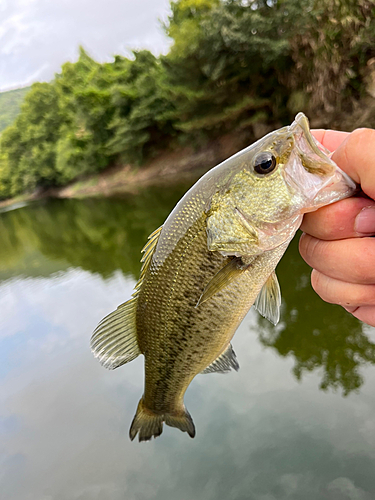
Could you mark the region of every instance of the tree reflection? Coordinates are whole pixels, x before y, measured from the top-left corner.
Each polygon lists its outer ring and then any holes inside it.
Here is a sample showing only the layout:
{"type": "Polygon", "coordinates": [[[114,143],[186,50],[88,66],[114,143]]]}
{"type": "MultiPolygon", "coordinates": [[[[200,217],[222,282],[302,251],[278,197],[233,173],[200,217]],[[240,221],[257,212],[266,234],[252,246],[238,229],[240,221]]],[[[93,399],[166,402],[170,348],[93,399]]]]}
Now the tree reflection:
{"type": "Polygon", "coordinates": [[[297,379],[301,380],[304,373],[322,369],[322,379],[320,385],[321,390],[334,389],[341,389],[344,395],[356,390],[363,384],[363,378],[360,372],[360,367],[368,363],[375,363],[375,346],[365,333],[362,323],[346,312],[340,307],[325,303],[315,294],[310,285],[310,269],[302,260],[298,253],[298,238],[291,245],[278,268],[278,274],[283,293],[282,316],[282,323],[274,329],[269,322],[259,316],[260,340],[265,346],[274,348],[283,357],[291,355],[295,360],[293,372],[297,379]]]}
{"type": "MultiPolygon", "coordinates": [[[[60,262],[62,269],[69,267],[78,267],[94,273],[99,273],[106,278],[119,268],[125,274],[132,274],[134,278],[139,277],[141,250],[151,232],[162,224],[175,204],[190,185],[182,185],[170,187],[157,187],[145,189],[135,195],[113,198],[94,198],[82,200],[71,199],[67,200],[52,200],[32,205],[13,211],[0,214],[0,274],[9,277],[9,268],[13,269],[13,275],[28,275],[33,270],[20,264],[27,256],[36,252],[49,262],[60,262]]],[[[46,262],[38,271],[39,275],[48,276],[51,268],[46,262]]],[[[53,266],[53,272],[59,271],[59,266],[53,266]]]]}
{"type": "MultiPolygon", "coordinates": [[[[118,269],[137,280],[140,268],[140,252],[150,233],[163,223],[173,207],[190,185],[160,186],[141,190],[137,194],[114,198],[95,198],[80,200],[50,200],[36,203],[20,209],[0,214],[0,281],[14,276],[47,276],[70,267],[77,267],[108,278],[118,269]]],[[[360,387],[364,381],[360,369],[365,363],[375,363],[375,345],[368,337],[361,323],[337,306],[326,304],[310,288],[310,270],[298,254],[297,238],[290,246],[277,269],[283,297],[282,312],[282,321],[275,329],[270,323],[259,316],[260,341],[266,346],[273,348],[283,357],[293,356],[295,363],[293,373],[299,381],[304,373],[319,370],[323,374],[320,386],[323,390],[340,388],[345,396],[360,387]]]]}

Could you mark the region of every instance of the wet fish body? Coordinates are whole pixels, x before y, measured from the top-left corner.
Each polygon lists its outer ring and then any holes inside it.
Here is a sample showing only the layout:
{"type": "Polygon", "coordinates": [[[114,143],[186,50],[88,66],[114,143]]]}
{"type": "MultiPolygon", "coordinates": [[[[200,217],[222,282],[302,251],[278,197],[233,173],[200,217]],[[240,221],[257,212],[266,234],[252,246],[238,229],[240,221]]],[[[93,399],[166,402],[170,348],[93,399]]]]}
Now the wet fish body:
{"type": "Polygon", "coordinates": [[[274,132],[207,172],[183,197],[162,226],[151,235],[144,249],[141,275],[131,299],[101,321],[92,336],[91,345],[94,354],[105,367],[113,369],[143,354],[145,358],[145,388],[130,429],[130,439],[148,440],[161,434],[164,423],[195,436],[195,427],[183,401],[186,389],[197,373],[238,370],[238,363],[230,342],[237,328],[251,306],[255,304],[260,313],[275,324],[279,321],[280,291],[274,270],[299,226],[304,213],[351,195],[356,186],[329,158],[326,151],[318,147],[310,133],[306,117],[300,113],[292,125],[274,132]]]}

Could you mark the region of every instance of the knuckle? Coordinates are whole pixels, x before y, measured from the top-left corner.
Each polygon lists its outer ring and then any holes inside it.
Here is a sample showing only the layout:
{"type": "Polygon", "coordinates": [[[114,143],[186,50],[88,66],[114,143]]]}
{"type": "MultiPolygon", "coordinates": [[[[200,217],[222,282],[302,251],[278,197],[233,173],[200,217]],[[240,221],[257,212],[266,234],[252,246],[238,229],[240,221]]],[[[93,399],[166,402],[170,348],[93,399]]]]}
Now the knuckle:
{"type": "Polygon", "coordinates": [[[350,135],[349,138],[349,142],[354,141],[354,142],[363,141],[367,143],[367,141],[375,140],[375,130],[368,128],[357,128],[359,129],[355,129],[350,135]]]}
{"type": "Polygon", "coordinates": [[[363,305],[375,305],[375,286],[371,285],[366,285],[359,287],[358,291],[357,291],[354,304],[355,303],[363,305]]]}
{"type": "Polygon", "coordinates": [[[325,301],[328,302],[333,302],[330,298],[329,287],[329,280],[326,276],[314,269],[311,274],[311,283],[312,287],[317,294],[325,301]]]}
{"type": "Polygon", "coordinates": [[[344,144],[345,154],[346,158],[349,163],[354,164],[358,161],[357,154],[358,156],[358,151],[366,151],[369,145],[373,144],[375,141],[375,130],[368,128],[358,128],[352,132],[349,136],[347,140],[344,144]]]}
{"type": "Polygon", "coordinates": [[[311,285],[315,292],[319,294],[321,278],[322,274],[317,271],[313,269],[311,275],[311,285]]]}
{"type": "Polygon", "coordinates": [[[306,234],[303,234],[300,239],[300,243],[299,244],[300,248],[300,252],[305,261],[309,264],[313,266],[313,264],[318,258],[320,259],[324,250],[324,244],[325,242],[321,240],[306,234]]]}

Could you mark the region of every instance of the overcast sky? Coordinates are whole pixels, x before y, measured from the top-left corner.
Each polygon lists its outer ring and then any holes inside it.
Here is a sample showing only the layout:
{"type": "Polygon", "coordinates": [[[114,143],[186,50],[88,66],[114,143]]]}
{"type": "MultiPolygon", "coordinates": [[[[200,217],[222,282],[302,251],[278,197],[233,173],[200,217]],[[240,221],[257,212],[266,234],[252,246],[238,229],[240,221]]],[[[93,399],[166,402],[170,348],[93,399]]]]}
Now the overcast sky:
{"type": "Polygon", "coordinates": [[[94,58],[100,61],[111,60],[111,56],[115,54],[127,55],[130,48],[146,48],[157,54],[167,51],[169,43],[160,26],[159,19],[166,19],[169,9],[169,0],[0,0],[0,91],[7,90],[28,85],[36,81],[50,81],[65,61],[73,61],[77,59],[78,45],[83,45],[94,58]]]}

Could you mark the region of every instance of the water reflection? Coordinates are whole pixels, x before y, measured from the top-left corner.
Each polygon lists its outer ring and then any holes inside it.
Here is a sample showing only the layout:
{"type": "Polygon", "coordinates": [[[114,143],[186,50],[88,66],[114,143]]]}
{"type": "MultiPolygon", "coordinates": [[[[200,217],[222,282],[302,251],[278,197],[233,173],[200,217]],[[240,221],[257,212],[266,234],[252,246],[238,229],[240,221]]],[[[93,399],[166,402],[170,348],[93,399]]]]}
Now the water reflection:
{"type": "Polygon", "coordinates": [[[177,430],[166,427],[161,438],[143,446],[128,440],[128,429],[143,388],[142,357],[114,372],[104,370],[89,352],[89,337],[100,318],[130,296],[140,265],[140,251],[149,233],[161,224],[187,186],[178,186],[173,189],[150,189],[122,198],[82,200],[52,200],[0,214],[0,500],[95,500],[99,499],[162,500],[249,500],[370,500],[375,497],[375,404],[374,329],[367,329],[340,308],[325,304],[314,294],[309,285],[309,269],[298,256],[297,242],[293,243],[278,268],[283,298],[282,323],[276,330],[252,310],[239,328],[233,343],[241,368],[237,374],[197,376],[187,391],[186,403],[197,427],[197,436],[193,441],[177,430]],[[323,391],[318,388],[339,390],[350,397],[344,398],[332,391],[323,391]]]}
{"type": "Polygon", "coordinates": [[[51,266],[52,261],[58,263],[58,270],[72,266],[99,273],[104,277],[110,276],[115,270],[119,269],[136,277],[140,268],[140,251],[150,233],[164,221],[172,208],[189,186],[180,184],[172,189],[160,188],[151,188],[139,191],[136,195],[119,198],[100,198],[81,200],[52,200],[42,203],[34,203],[28,207],[0,214],[0,279],[5,279],[16,275],[48,276],[56,270],[56,266],[51,266]],[[40,255],[49,260],[40,265],[40,255]]]}
{"type": "Polygon", "coordinates": [[[293,372],[297,379],[301,380],[304,373],[319,369],[322,374],[320,385],[321,390],[334,389],[340,389],[345,396],[352,391],[359,389],[364,380],[360,372],[361,366],[375,363],[375,345],[368,337],[362,324],[351,315],[344,312],[341,307],[324,303],[311,289],[309,279],[311,269],[303,262],[298,253],[298,240],[294,239],[288,251],[286,258],[282,260],[278,268],[279,279],[282,284],[283,299],[282,322],[277,328],[273,328],[266,320],[260,318],[259,322],[260,340],[265,346],[274,348],[282,357],[292,356],[295,362],[293,372]]]}
{"type": "MultiPolygon", "coordinates": [[[[189,186],[183,183],[172,188],[156,187],[142,190],[138,193],[120,198],[100,198],[81,200],[51,200],[0,214],[0,281],[19,276],[50,276],[73,267],[100,274],[104,278],[110,277],[117,269],[137,280],[140,268],[140,251],[150,233],[164,221],[172,208],[189,186]]],[[[259,337],[264,346],[273,348],[283,357],[292,356],[295,362],[292,374],[300,381],[304,373],[320,369],[321,376],[320,389],[340,389],[345,396],[363,384],[360,367],[368,363],[375,364],[375,345],[368,337],[361,323],[339,307],[326,304],[318,298],[311,288],[309,282],[310,270],[300,257],[298,251],[298,240],[294,239],[277,270],[282,287],[283,303],[281,324],[276,328],[259,316],[259,337]]]]}

